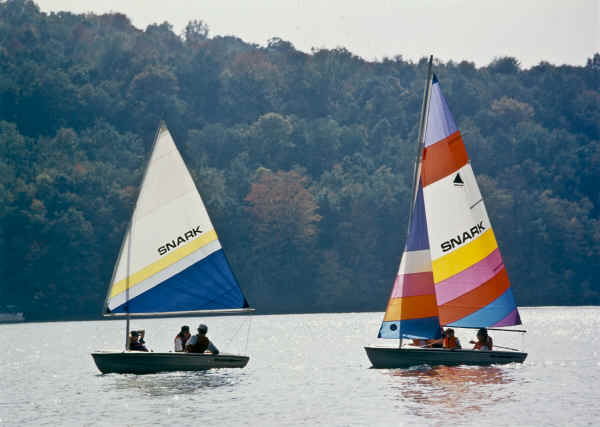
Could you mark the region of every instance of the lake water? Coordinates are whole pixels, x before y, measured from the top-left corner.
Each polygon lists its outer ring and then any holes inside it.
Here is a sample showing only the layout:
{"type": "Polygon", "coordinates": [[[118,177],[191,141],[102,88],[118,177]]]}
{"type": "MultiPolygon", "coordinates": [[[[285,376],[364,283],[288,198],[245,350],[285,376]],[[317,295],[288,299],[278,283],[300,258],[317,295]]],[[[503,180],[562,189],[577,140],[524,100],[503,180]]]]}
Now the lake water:
{"type": "MultiPolygon", "coordinates": [[[[524,350],[530,353],[525,363],[490,367],[422,367],[400,370],[372,370],[362,346],[375,343],[382,313],[323,314],[133,320],[132,328],[146,328],[148,346],[156,351],[168,351],[181,324],[208,323],[210,336],[223,352],[246,352],[252,357],[246,369],[148,375],[100,375],[89,353],[93,350],[122,347],[125,321],[64,322],[0,325],[0,425],[103,426],[128,425],[391,425],[577,425],[600,425],[600,307],[545,308],[521,308],[521,315],[528,332],[524,338],[524,350]]],[[[521,334],[493,332],[495,345],[521,346],[521,334]]],[[[464,345],[475,333],[470,330],[459,330],[458,335],[464,345]]]]}

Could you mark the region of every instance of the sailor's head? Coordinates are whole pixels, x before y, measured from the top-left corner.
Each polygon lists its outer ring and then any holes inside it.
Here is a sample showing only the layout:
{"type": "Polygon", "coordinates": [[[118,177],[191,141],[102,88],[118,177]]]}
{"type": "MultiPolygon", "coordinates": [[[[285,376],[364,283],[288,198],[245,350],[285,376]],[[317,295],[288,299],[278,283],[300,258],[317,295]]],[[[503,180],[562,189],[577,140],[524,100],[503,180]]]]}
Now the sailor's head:
{"type": "Polygon", "coordinates": [[[199,333],[204,334],[206,334],[208,329],[206,325],[204,324],[200,324],[197,329],[199,333]]]}
{"type": "Polygon", "coordinates": [[[187,333],[189,333],[190,329],[189,330],[189,326],[185,325],[181,327],[181,331],[180,331],[182,334],[187,333]]]}
{"type": "Polygon", "coordinates": [[[477,337],[480,338],[486,338],[488,334],[487,333],[487,329],[485,328],[481,328],[478,330],[477,337]]]}
{"type": "Polygon", "coordinates": [[[446,332],[446,336],[451,337],[455,336],[454,335],[454,330],[450,328],[448,328],[447,330],[446,328],[445,334],[446,332]]]}
{"type": "Polygon", "coordinates": [[[134,331],[136,330],[132,331],[131,330],[131,335],[132,339],[137,340],[139,336],[139,335],[138,331],[134,331]]]}

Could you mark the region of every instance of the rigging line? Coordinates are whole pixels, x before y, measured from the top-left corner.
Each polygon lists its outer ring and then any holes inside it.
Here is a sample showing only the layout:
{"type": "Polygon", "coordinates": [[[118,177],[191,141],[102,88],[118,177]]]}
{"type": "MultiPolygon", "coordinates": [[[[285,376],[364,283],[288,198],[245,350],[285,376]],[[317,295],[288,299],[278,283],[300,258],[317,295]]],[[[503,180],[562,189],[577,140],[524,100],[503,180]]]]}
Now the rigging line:
{"type": "Polygon", "coordinates": [[[226,342],[226,345],[229,345],[237,335],[239,333],[243,326],[243,321],[244,320],[240,321],[238,327],[226,342]]]}
{"type": "Polygon", "coordinates": [[[475,327],[455,326],[451,326],[451,324],[444,325],[444,327],[458,328],[461,329],[479,329],[484,328],[488,330],[501,331],[512,332],[527,333],[527,330],[506,329],[501,328],[483,327],[475,327]]]}
{"type": "Polygon", "coordinates": [[[417,151],[414,166],[413,186],[412,188],[411,201],[409,205],[408,225],[407,236],[410,232],[414,207],[416,201],[418,190],[418,183],[420,172],[422,154],[426,129],[427,116],[429,111],[429,103],[432,81],[432,68],[433,54],[429,58],[427,78],[424,92],[423,101],[421,107],[418,138],[417,151]]]}
{"type": "Polygon", "coordinates": [[[248,354],[248,345],[251,327],[252,319],[253,317],[251,313],[249,313],[248,327],[246,339],[246,343],[244,351],[244,354],[248,354]]]}
{"type": "Polygon", "coordinates": [[[509,347],[506,347],[495,344],[493,344],[493,348],[498,348],[510,350],[516,351],[520,352],[521,350],[509,347]]]}
{"type": "Polygon", "coordinates": [[[478,204],[483,201],[483,198],[480,198],[479,200],[472,205],[471,204],[470,209],[472,209],[478,204]]]}

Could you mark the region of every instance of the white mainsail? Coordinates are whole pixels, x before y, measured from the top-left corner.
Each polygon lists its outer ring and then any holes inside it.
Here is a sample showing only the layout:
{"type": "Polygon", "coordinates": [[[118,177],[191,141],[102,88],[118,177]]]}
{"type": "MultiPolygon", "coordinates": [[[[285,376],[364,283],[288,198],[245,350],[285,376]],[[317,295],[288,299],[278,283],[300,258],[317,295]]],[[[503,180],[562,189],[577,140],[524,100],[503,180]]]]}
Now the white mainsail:
{"type": "Polygon", "coordinates": [[[201,197],[169,131],[163,123],[158,130],[153,149],[129,226],[115,268],[106,300],[105,314],[147,314],[213,310],[241,309],[248,306],[231,271],[214,228],[201,197]]]}

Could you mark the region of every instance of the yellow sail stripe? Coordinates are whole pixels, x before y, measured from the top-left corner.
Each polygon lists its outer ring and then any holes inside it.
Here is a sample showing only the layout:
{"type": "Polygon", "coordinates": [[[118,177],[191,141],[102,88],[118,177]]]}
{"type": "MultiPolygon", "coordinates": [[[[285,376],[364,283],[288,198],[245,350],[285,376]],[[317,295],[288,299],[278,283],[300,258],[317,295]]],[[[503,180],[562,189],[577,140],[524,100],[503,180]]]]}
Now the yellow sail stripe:
{"type": "Polygon", "coordinates": [[[432,261],[432,267],[434,279],[434,283],[438,283],[462,271],[480,261],[487,256],[498,247],[493,230],[490,228],[476,239],[468,244],[442,257],[432,261]]]}
{"type": "Polygon", "coordinates": [[[213,229],[179,248],[155,262],[143,268],[130,276],[129,279],[125,278],[116,283],[112,286],[109,299],[117,295],[134,286],[175,263],[209,243],[218,239],[217,232],[213,229]]]}

